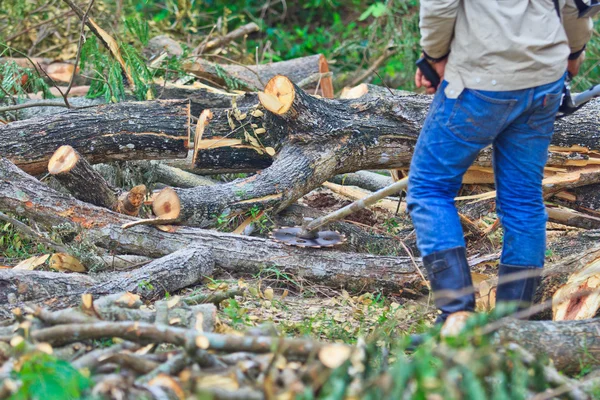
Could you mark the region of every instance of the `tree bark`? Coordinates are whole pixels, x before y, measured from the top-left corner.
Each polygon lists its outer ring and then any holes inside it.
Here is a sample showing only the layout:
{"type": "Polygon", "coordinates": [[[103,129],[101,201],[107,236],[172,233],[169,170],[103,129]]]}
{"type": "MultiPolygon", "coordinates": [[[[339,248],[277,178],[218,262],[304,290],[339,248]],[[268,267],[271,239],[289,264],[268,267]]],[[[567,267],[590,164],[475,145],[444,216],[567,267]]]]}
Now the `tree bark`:
{"type": "MultiPolygon", "coordinates": [[[[224,75],[217,70],[221,69],[229,76],[243,83],[251,91],[262,89],[270,79],[277,75],[283,75],[287,77],[297,84],[303,80],[317,74],[325,74],[329,72],[328,63],[323,55],[319,54],[316,55],[297,58],[290,60],[267,64],[242,66],[240,65],[228,65],[216,64],[199,58],[194,62],[186,66],[186,70],[196,76],[214,81],[222,85],[226,84],[225,79],[221,76],[224,75]]],[[[305,88],[308,92],[313,93],[318,89],[317,94],[326,98],[333,98],[333,86],[331,77],[323,77],[314,84],[305,88]]]]}
{"type": "MultiPolygon", "coordinates": [[[[109,249],[116,254],[142,255],[152,257],[163,257],[193,243],[211,252],[217,269],[238,274],[255,274],[264,268],[272,267],[294,275],[299,279],[305,279],[336,287],[344,287],[350,290],[383,290],[392,293],[408,288],[415,292],[422,293],[424,289],[421,279],[410,257],[390,257],[314,249],[303,249],[288,246],[268,240],[185,227],[175,227],[172,232],[165,232],[146,225],[123,230],[122,225],[136,220],[135,219],[84,203],[50,189],[32,177],[26,175],[4,158],[0,163],[0,210],[6,210],[29,218],[48,230],[58,226],[70,225],[80,232],[75,240],[109,249]]],[[[83,279],[91,279],[85,275],[83,279]]]]}
{"type": "Polygon", "coordinates": [[[189,137],[189,101],[174,100],[168,101],[132,102],[97,106],[93,108],[70,110],[69,112],[0,125],[0,154],[5,157],[30,174],[38,174],[46,172],[48,161],[57,148],[68,143],[79,152],[92,164],[116,160],[183,158],[187,156],[189,137]]]}

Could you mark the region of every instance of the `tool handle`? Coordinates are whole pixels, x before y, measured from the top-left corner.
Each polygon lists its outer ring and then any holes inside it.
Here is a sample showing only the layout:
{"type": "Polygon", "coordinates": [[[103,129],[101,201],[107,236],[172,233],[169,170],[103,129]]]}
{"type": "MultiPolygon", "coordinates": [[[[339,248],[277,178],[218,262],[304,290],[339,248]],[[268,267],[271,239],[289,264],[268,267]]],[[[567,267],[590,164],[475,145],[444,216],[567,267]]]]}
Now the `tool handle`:
{"type": "Polygon", "coordinates": [[[440,83],[440,77],[437,72],[428,61],[424,58],[420,58],[416,63],[416,64],[419,69],[423,74],[428,81],[431,82],[433,88],[437,88],[440,83]]]}
{"type": "Polygon", "coordinates": [[[572,95],[572,101],[574,106],[577,107],[587,102],[596,97],[600,97],[600,84],[598,84],[581,93],[575,94],[572,95]]]}
{"type": "Polygon", "coordinates": [[[407,177],[389,186],[383,188],[362,199],[356,201],[336,211],[322,217],[316,219],[306,226],[306,231],[313,231],[326,224],[337,221],[355,212],[363,209],[371,205],[384,198],[395,194],[406,188],[408,183],[408,177],[407,177]]]}

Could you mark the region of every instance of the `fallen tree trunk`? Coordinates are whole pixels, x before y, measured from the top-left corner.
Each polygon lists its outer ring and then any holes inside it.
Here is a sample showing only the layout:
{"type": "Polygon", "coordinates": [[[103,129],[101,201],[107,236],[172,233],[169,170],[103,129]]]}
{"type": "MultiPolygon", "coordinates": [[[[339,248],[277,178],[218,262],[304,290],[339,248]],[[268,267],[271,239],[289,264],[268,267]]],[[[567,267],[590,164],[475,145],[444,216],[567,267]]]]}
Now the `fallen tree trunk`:
{"type": "Polygon", "coordinates": [[[172,232],[165,232],[146,225],[123,230],[122,225],[135,219],[84,203],[50,189],[32,177],[26,175],[4,158],[0,163],[0,210],[6,210],[29,218],[47,229],[63,224],[71,225],[80,232],[75,240],[109,249],[114,253],[162,257],[194,243],[203,249],[211,251],[217,269],[240,274],[255,274],[263,268],[272,267],[293,275],[298,279],[306,279],[334,287],[343,287],[354,290],[382,290],[392,293],[408,288],[417,293],[422,293],[424,287],[410,257],[388,257],[365,254],[344,253],[319,249],[311,250],[291,247],[264,239],[184,227],[178,227],[172,232]]]}
{"type": "Polygon", "coordinates": [[[124,292],[136,293],[146,300],[161,298],[167,292],[171,293],[200,282],[204,277],[212,275],[214,268],[214,260],[208,249],[196,248],[192,245],[153,261],[138,269],[120,273],[110,272],[96,275],[68,274],[38,271],[9,270],[0,270],[0,319],[10,317],[10,309],[21,306],[25,303],[44,304],[62,308],[72,306],[80,301],[82,294],[90,294],[95,297],[124,292]]]}
{"type": "MultiPolygon", "coordinates": [[[[229,75],[229,79],[234,78],[252,92],[264,87],[266,83],[276,75],[285,75],[293,82],[299,84],[304,80],[315,75],[329,73],[328,62],[322,54],[317,55],[302,57],[290,60],[267,64],[242,66],[243,65],[229,65],[217,64],[198,58],[192,63],[185,66],[186,71],[196,76],[216,82],[222,85],[227,85],[223,75],[229,75]]],[[[326,98],[333,98],[333,83],[329,75],[315,81],[315,83],[304,88],[312,93],[317,89],[317,94],[326,98]]]]}
{"type": "Polygon", "coordinates": [[[66,144],[70,145],[80,153],[92,164],[117,160],[183,158],[187,156],[189,137],[189,101],[164,101],[131,102],[97,106],[92,108],[71,110],[69,112],[0,125],[0,154],[5,157],[30,174],[39,174],[47,171],[48,161],[57,148],[66,144]]]}
{"type": "MultiPolygon", "coordinates": [[[[275,151],[273,164],[255,176],[216,187],[176,190],[182,204],[181,223],[206,227],[213,225],[217,217],[224,213],[231,215],[245,213],[252,208],[281,210],[299,198],[335,175],[358,170],[404,168],[409,166],[413,148],[429,106],[430,97],[414,95],[382,97],[368,96],[350,100],[325,100],[310,96],[283,76],[277,76],[268,83],[263,94],[258,93],[262,106],[256,109],[234,109],[227,111],[216,111],[200,137],[195,167],[199,167],[202,150],[216,148],[245,147],[258,167],[259,159],[275,151]]],[[[583,145],[593,150],[597,146],[599,118],[596,111],[600,103],[594,101],[579,111],[578,117],[568,117],[557,122],[554,144],[564,150],[574,145],[580,153],[583,145]]],[[[580,171],[565,169],[565,175],[558,174],[548,180],[547,189],[551,192],[566,187],[574,187],[600,180],[600,169],[588,164],[580,171]]]]}

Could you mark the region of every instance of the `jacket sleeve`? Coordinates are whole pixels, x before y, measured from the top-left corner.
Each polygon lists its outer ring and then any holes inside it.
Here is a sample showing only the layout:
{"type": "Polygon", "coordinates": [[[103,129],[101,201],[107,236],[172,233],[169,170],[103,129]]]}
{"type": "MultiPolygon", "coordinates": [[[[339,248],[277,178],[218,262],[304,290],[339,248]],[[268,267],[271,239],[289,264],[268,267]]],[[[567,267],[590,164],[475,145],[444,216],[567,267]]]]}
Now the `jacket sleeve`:
{"type": "Polygon", "coordinates": [[[587,43],[591,38],[593,30],[593,23],[592,18],[588,17],[582,18],[578,18],[579,12],[574,0],[566,0],[562,13],[563,25],[568,38],[571,54],[576,57],[569,57],[571,58],[575,58],[584,50],[587,43]]]}
{"type": "Polygon", "coordinates": [[[441,58],[447,55],[450,50],[450,43],[453,37],[455,24],[459,2],[461,0],[421,0],[420,5],[420,19],[421,47],[426,54],[432,58],[441,58]]]}

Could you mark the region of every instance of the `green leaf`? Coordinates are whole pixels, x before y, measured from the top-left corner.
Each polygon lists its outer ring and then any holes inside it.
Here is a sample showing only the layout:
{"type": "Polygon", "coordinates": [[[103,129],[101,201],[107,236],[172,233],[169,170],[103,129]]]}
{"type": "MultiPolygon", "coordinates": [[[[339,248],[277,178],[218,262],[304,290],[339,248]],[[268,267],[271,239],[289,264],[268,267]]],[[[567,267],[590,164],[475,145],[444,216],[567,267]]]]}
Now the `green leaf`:
{"type": "Polygon", "coordinates": [[[59,360],[52,356],[44,353],[35,353],[26,360],[19,371],[13,374],[13,378],[21,382],[20,389],[9,398],[12,400],[41,399],[45,400],[74,399],[81,398],[84,390],[91,386],[91,381],[79,373],[75,368],[65,361],[59,360]]]}

